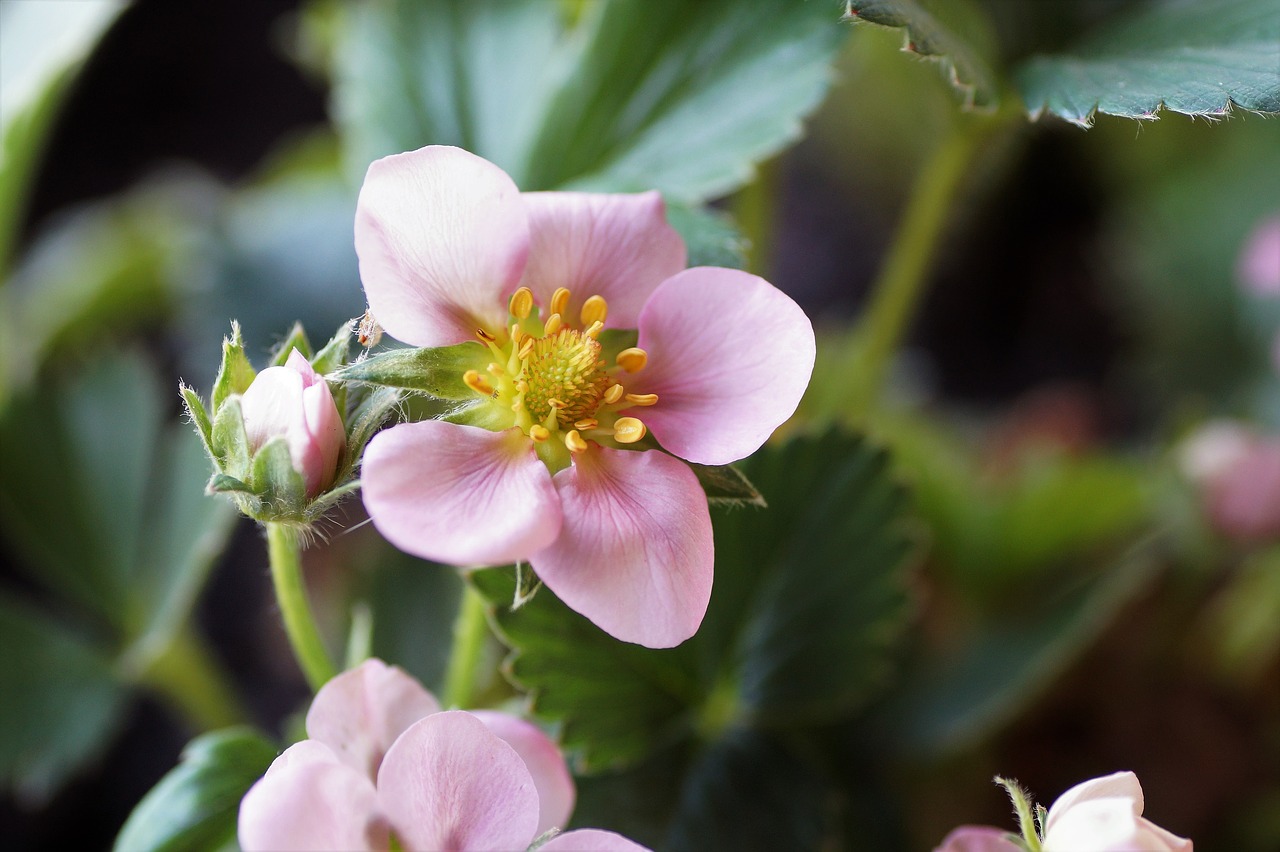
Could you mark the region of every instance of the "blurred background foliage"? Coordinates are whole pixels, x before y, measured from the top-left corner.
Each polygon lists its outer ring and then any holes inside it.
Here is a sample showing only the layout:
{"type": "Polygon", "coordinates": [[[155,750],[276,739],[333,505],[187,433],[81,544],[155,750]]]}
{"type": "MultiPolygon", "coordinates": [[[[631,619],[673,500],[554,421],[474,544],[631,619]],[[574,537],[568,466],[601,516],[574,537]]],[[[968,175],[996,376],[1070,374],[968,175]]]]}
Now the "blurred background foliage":
{"type": "MultiPolygon", "coordinates": [[[[716,508],[717,594],[702,634],[679,650],[657,653],[609,642],[544,592],[517,614],[495,609],[500,636],[486,650],[497,674],[475,694],[496,703],[533,689],[535,710],[558,727],[583,773],[577,823],[611,827],[661,848],[777,848],[926,849],[959,822],[1006,824],[1007,806],[991,775],[1015,776],[1046,800],[1079,780],[1123,768],[1139,773],[1152,819],[1209,849],[1271,850],[1280,836],[1280,562],[1274,541],[1240,545],[1212,531],[1175,463],[1174,448],[1201,421],[1225,415],[1280,431],[1280,387],[1270,353],[1280,309],[1240,288],[1236,259],[1254,226],[1280,210],[1280,125],[1243,112],[1222,121],[1168,114],[1153,123],[1101,116],[1088,132],[1055,118],[1008,122],[1010,69],[1041,53],[1106,44],[1091,34],[1130,11],[1124,2],[856,3],[872,21],[878,8],[935,12],[909,31],[839,22],[839,2],[392,2],[65,3],[0,0],[3,161],[0,165],[0,695],[0,834],[26,849],[105,846],[192,736],[241,722],[287,743],[308,694],[279,631],[259,533],[201,490],[209,471],[178,409],[177,379],[208,389],[231,317],[260,363],[296,320],[320,336],[363,310],[351,232],[355,193],[371,158],[429,143],[461,144],[506,168],[523,188],[662,189],[694,262],[749,267],[793,295],[819,325],[819,366],[797,419],[746,468],[773,508],[716,508]],[[853,330],[923,175],[951,141],[985,121],[1000,122],[958,170],[924,290],[882,394],[857,393],[867,345],[853,330]]],[[[355,642],[439,687],[462,582],[383,544],[352,501],[307,554],[312,593],[333,651],[355,642]]],[[[230,733],[192,743],[182,773],[246,784],[272,755],[258,734],[230,733]]],[[[125,835],[119,848],[211,848],[225,843],[229,798],[166,836],[125,835]]],[[[483,572],[475,586],[495,603],[510,597],[503,574],[483,572]]]]}

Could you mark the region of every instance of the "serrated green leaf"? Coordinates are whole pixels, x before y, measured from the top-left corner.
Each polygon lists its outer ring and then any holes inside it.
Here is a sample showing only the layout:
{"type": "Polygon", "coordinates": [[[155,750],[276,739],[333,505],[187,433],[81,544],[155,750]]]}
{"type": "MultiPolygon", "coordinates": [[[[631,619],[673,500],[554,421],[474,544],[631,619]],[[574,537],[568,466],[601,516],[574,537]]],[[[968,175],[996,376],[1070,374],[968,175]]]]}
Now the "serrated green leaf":
{"type": "Polygon", "coordinates": [[[567,5],[537,0],[498,3],[457,0],[352,4],[338,28],[335,101],[353,176],[361,176],[372,159],[430,144],[456,144],[498,163],[526,190],[574,187],[613,191],[660,189],[670,197],[695,202],[729,192],[751,178],[752,166],[799,136],[799,120],[819,103],[829,83],[828,64],[843,36],[836,9],[828,2],[795,3],[788,0],[620,0],[579,5],[580,15],[567,14],[567,5]]]}
{"type": "Polygon", "coordinates": [[[6,597],[0,597],[0,690],[5,697],[0,703],[0,786],[31,802],[42,802],[74,772],[103,751],[124,710],[125,693],[113,674],[110,658],[102,650],[45,615],[6,597]]]}
{"type": "Polygon", "coordinates": [[[771,507],[715,511],[716,580],[708,613],[697,635],[677,649],[653,650],[617,642],[574,613],[545,589],[515,613],[508,608],[515,590],[513,571],[475,571],[471,580],[494,606],[494,621],[514,652],[509,666],[515,681],[532,692],[535,713],[563,721],[562,737],[588,770],[633,763],[661,744],[689,736],[696,728],[709,738],[735,726],[787,726],[836,718],[853,711],[881,689],[888,658],[909,613],[904,574],[912,544],[902,525],[906,496],[887,476],[885,455],[860,440],[833,434],[817,439],[802,438],[782,447],[765,449],[742,465],[771,507]]]}
{"type": "Polygon", "coordinates": [[[766,507],[766,501],[756,488],[739,469],[733,465],[711,466],[690,463],[690,467],[694,470],[709,502],[733,505],[746,505],[762,508],[766,507]]]}
{"type": "Polygon", "coordinates": [[[333,381],[360,383],[420,392],[439,399],[450,400],[474,399],[476,393],[463,382],[463,374],[470,369],[484,370],[489,360],[488,350],[479,343],[466,342],[447,347],[392,350],[351,363],[327,377],[333,381]]]}
{"type": "Polygon", "coordinates": [[[940,63],[950,82],[962,96],[966,107],[995,108],[1000,102],[1000,86],[998,77],[992,66],[994,43],[990,25],[971,3],[952,0],[847,0],[847,18],[905,30],[904,50],[940,63]]]}
{"type": "Polygon", "coordinates": [[[714,266],[742,269],[746,266],[748,243],[734,224],[732,218],[726,214],[716,210],[679,204],[668,204],[666,210],[667,221],[681,236],[687,247],[687,267],[714,266]]]}
{"type": "Polygon", "coordinates": [[[287,439],[281,435],[266,441],[253,455],[249,482],[253,490],[268,506],[270,511],[289,514],[301,509],[306,501],[306,487],[302,476],[294,467],[287,439]]]}
{"type": "Polygon", "coordinates": [[[266,770],[278,753],[276,746],[253,729],[232,728],[206,734],[190,742],[183,751],[180,764],[166,775],[137,805],[123,827],[113,847],[118,852],[179,852],[195,849],[217,849],[234,842],[240,802],[247,790],[266,770]]]}
{"type": "Polygon", "coordinates": [[[1087,127],[1096,113],[1147,119],[1156,118],[1161,108],[1191,115],[1225,116],[1235,107],[1267,113],[1280,112],[1280,72],[1276,63],[1280,47],[1280,19],[1273,0],[1223,0],[1210,4],[1189,0],[1162,0],[1112,24],[1063,54],[1033,57],[1018,70],[1015,81],[1033,118],[1045,111],[1087,127]]]}
{"type": "Polygon", "coordinates": [[[224,472],[239,479],[248,481],[250,474],[250,451],[239,397],[226,400],[217,410],[212,427],[212,445],[215,456],[224,472]]]}
{"type": "Polygon", "coordinates": [[[211,407],[215,412],[215,422],[226,400],[233,395],[242,394],[248,389],[256,374],[245,352],[239,325],[233,321],[231,336],[223,339],[221,364],[211,393],[211,407]]]}
{"type": "Polygon", "coordinates": [[[295,323],[284,340],[274,348],[274,352],[271,362],[271,366],[283,366],[287,362],[290,352],[296,348],[310,362],[313,353],[310,342],[303,327],[300,323],[295,323]]]}

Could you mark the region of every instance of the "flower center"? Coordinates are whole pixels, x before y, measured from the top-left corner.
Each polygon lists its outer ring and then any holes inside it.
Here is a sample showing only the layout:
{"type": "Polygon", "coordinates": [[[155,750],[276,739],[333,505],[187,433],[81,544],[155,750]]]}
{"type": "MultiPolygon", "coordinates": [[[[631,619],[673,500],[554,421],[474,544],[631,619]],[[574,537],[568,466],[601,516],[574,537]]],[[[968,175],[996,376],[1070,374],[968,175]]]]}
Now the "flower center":
{"type": "Polygon", "coordinates": [[[538,453],[553,471],[567,466],[573,453],[586,451],[589,440],[616,448],[642,441],[647,431],[642,421],[619,413],[632,407],[654,405],[658,395],[628,393],[620,379],[643,370],[649,356],[636,346],[617,352],[610,367],[606,348],[600,340],[608,310],[607,302],[596,294],[583,303],[577,324],[565,318],[571,296],[568,290],[560,287],[549,301],[545,320],[535,308],[532,292],[523,286],[510,298],[508,330],[500,337],[478,328],[476,335],[495,357],[484,372],[468,370],[464,382],[493,408],[485,422],[498,429],[518,427],[533,440],[538,453]]]}

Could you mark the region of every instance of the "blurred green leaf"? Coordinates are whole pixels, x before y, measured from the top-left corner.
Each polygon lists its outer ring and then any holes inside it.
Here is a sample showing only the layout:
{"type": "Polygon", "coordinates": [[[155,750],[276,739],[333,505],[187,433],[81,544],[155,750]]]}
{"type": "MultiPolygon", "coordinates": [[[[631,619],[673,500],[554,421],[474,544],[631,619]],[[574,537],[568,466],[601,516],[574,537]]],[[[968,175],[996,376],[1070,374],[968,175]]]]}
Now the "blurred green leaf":
{"type": "Polygon", "coordinates": [[[503,3],[435,0],[421,3],[385,2],[354,5],[339,32],[335,76],[335,106],[353,176],[359,177],[374,158],[433,144],[459,145],[499,164],[526,190],[570,187],[614,191],[661,189],[671,199],[696,202],[727,193],[751,178],[751,167],[799,136],[799,120],[817,105],[829,82],[828,64],[844,34],[832,3],[777,0],[619,0],[581,5],[573,16],[566,5],[536,0],[503,3]]]}
{"type": "Polygon", "coordinates": [[[688,251],[687,266],[716,266],[743,269],[746,265],[747,242],[728,215],[712,209],[676,204],[668,204],[666,211],[668,223],[683,237],[688,251]]]}
{"type": "Polygon", "coordinates": [[[1016,73],[1017,84],[1033,117],[1045,111],[1087,127],[1097,112],[1133,118],[1155,118],[1162,108],[1189,115],[1226,116],[1234,107],[1263,112],[1280,112],[1280,75],[1277,71],[1277,54],[1280,49],[1280,19],[1273,0],[1221,0],[1211,4],[1189,0],[1160,0],[1102,29],[1065,54],[1033,57],[1016,73]]]}
{"type": "Polygon", "coordinates": [[[474,572],[471,580],[494,605],[495,621],[514,652],[509,668],[517,682],[532,692],[535,712],[563,722],[563,737],[589,770],[634,762],[662,743],[688,737],[695,728],[712,738],[736,726],[789,726],[841,717],[873,697],[884,681],[888,656],[902,632],[909,610],[904,573],[912,543],[904,528],[905,495],[887,476],[887,458],[862,440],[833,434],[763,450],[741,466],[769,503],[769,508],[716,511],[716,583],[708,613],[697,635],[677,649],[653,650],[616,641],[564,606],[546,589],[514,613],[507,608],[514,591],[511,571],[474,572]]]}
{"type": "Polygon", "coordinates": [[[277,746],[252,729],[231,728],[207,734],[192,740],[183,751],[181,763],[164,777],[135,808],[115,841],[114,849],[120,852],[175,852],[234,848],[239,804],[247,790],[266,770],[278,753],[277,746]]]}
{"type": "Polygon", "coordinates": [[[7,597],[0,597],[0,692],[5,698],[0,703],[0,786],[35,804],[45,800],[76,770],[101,753],[120,720],[126,695],[112,671],[111,660],[95,644],[48,617],[7,597]]]}
{"type": "Polygon", "coordinates": [[[973,4],[954,0],[847,0],[847,16],[851,19],[904,30],[904,50],[938,62],[952,85],[962,96],[966,106],[985,108],[997,106],[1000,100],[1000,82],[992,66],[994,39],[990,24],[973,4]]]}
{"type": "Polygon", "coordinates": [[[38,162],[41,146],[71,81],[94,46],[127,4],[121,0],[99,0],[69,4],[35,3],[7,3],[0,5],[0,283],[8,270],[12,244],[18,228],[27,189],[38,162]]]}

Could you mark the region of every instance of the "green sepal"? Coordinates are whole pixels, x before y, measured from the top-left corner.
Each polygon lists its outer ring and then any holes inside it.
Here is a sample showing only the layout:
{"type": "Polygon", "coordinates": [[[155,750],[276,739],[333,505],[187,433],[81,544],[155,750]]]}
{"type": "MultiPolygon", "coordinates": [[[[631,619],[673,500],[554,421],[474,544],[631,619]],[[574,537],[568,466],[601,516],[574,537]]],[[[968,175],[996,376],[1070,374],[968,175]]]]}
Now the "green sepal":
{"type": "Polygon", "coordinates": [[[248,484],[237,478],[221,473],[214,473],[206,486],[206,492],[211,494],[222,493],[241,493],[252,494],[253,490],[248,484]]]}
{"type": "Polygon", "coordinates": [[[223,339],[223,358],[212,390],[211,407],[216,416],[225,401],[234,394],[243,394],[256,376],[256,372],[252,366],[245,352],[239,323],[232,321],[232,336],[223,339]]]}
{"type": "Polygon", "coordinates": [[[634,329],[607,329],[601,332],[597,339],[601,346],[601,357],[605,361],[606,367],[611,366],[615,363],[617,355],[625,349],[636,347],[638,343],[638,331],[634,329]]]}
{"type": "Polygon", "coordinates": [[[689,463],[708,498],[708,503],[727,505],[748,505],[763,508],[767,508],[767,502],[751,481],[734,465],[711,466],[689,463]]]}
{"type": "Polygon", "coordinates": [[[216,410],[211,433],[211,446],[215,462],[224,474],[243,479],[248,475],[250,467],[250,451],[239,396],[233,396],[222,403],[216,410]]]}
{"type": "Polygon", "coordinates": [[[189,849],[221,849],[234,842],[240,801],[251,785],[263,775],[278,753],[277,747],[250,728],[230,728],[203,735],[191,741],[183,751],[180,763],[160,780],[133,810],[113,845],[116,852],[174,852],[189,849]]]}
{"type": "Polygon", "coordinates": [[[347,362],[350,348],[351,330],[349,323],[345,323],[337,329],[334,335],[311,360],[312,367],[320,374],[326,375],[342,368],[347,362]]]}
{"type": "Polygon", "coordinates": [[[420,392],[439,399],[461,400],[475,397],[475,392],[464,383],[463,374],[469,369],[484,370],[489,360],[488,350],[479,342],[467,342],[446,347],[391,350],[350,364],[328,376],[331,380],[376,385],[420,392]]]}
{"type": "Polygon", "coordinates": [[[487,429],[491,431],[501,431],[514,426],[514,421],[508,412],[504,412],[498,406],[480,404],[480,399],[476,398],[472,401],[468,401],[442,414],[439,419],[447,422],[487,429]]]}
{"type": "Polygon", "coordinates": [[[250,482],[253,492],[264,502],[267,512],[275,518],[288,517],[300,517],[306,504],[305,481],[294,467],[286,438],[278,436],[267,441],[253,456],[250,482]]]}
{"type": "Polygon", "coordinates": [[[317,519],[347,496],[360,488],[361,482],[355,478],[323,493],[307,506],[306,514],[309,521],[317,519]]]}
{"type": "Polygon", "coordinates": [[[195,427],[204,447],[210,458],[216,460],[216,456],[213,449],[212,432],[212,425],[207,411],[198,393],[194,389],[182,384],[180,388],[180,394],[184,402],[184,406],[188,416],[195,427]]]}
{"type": "Polygon", "coordinates": [[[400,395],[398,391],[385,387],[372,387],[359,390],[362,395],[349,413],[347,419],[347,440],[342,461],[336,474],[335,481],[340,483],[352,476],[357,461],[361,456],[365,446],[400,401],[400,395]]]}
{"type": "Polygon", "coordinates": [[[309,362],[312,357],[312,348],[304,329],[300,323],[295,323],[286,337],[276,348],[270,366],[285,366],[291,351],[296,348],[309,362]]]}

